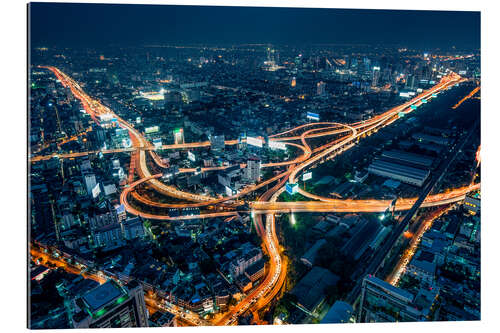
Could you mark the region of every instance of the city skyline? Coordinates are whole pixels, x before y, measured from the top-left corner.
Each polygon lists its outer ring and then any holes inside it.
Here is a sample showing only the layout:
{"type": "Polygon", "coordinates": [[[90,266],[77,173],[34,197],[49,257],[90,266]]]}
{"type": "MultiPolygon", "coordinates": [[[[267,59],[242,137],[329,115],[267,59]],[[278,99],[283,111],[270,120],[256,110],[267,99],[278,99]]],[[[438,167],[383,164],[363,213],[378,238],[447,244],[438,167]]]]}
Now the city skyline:
{"type": "Polygon", "coordinates": [[[323,44],[380,44],[432,49],[441,48],[450,50],[454,47],[468,50],[480,48],[480,17],[478,12],[402,10],[338,9],[313,8],[245,7],[156,5],[85,4],[39,3],[33,2],[30,8],[31,16],[31,37],[33,45],[42,46],[58,45],[91,47],[109,45],[138,46],[146,44],[166,44],[171,43],[194,44],[233,44],[266,43],[298,45],[323,44]]]}
{"type": "Polygon", "coordinates": [[[31,31],[28,80],[28,328],[75,328],[209,326],[451,321],[476,321],[481,319],[481,53],[479,45],[478,13],[305,9],[62,4],[30,4],[31,31]],[[269,41],[249,44],[245,39],[267,35],[269,41]],[[272,22],[258,27],[251,21],[256,17],[272,22]],[[312,44],[334,38],[335,44],[312,44]],[[406,28],[395,29],[403,21],[406,28]],[[169,23],[176,28],[163,29],[169,23]]]}

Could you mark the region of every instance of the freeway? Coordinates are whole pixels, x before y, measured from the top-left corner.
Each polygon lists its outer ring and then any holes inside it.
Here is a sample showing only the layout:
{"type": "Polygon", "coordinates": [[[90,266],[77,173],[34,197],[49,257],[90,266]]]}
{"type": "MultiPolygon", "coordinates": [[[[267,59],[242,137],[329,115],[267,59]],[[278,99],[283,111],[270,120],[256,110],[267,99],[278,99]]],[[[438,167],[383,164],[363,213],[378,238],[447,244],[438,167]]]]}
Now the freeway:
{"type": "MultiPolygon", "coordinates": [[[[282,141],[286,144],[295,146],[304,152],[293,160],[268,164],[264,167],[289,166],[287,170],[263,182],[249,186],[236,195],[219,198],[185,192],[158,181],[162,174],[152,175],[148,168],[146,157],[147,151],[157,166],[165,167],[152,144],[132,126],[99,102],[84,93],[79,84],[55,67],[45,67],[53,72],[65,87],[69,87],[75,97],[81,101],[86,112],[99,124],[98,116],[110,114],[117,119],[119,126],[129,131],[133,145],[131,148],[114,150],[113,152],[133,152],[134,168],[140,178],[123,189],[120,199],[129,213],[157,220],[174,220],[237,215],[236,211],[227,211],[189,216],[170,217],[165,215],[158,215],[142,212],[128,203],[128,196],[137,186],[146,182],[156,191],[167,196],[193,202],[180,204],[180,207],[201,207],[234,200],[272,183],[278,181],[272,189],[267,191],[257,201],[249,203],[257,224],[262,224],[261,215],[266,213],[266,226],[261,235],[266,249],[271,259],[269,271],[264,281],[215,324],[233,325],[239,316],[250,309],[255,313],[273,299],[280,289],[286,275],[286,262],[280,255],[279,244],[275,231],[274,212],[315,211],[357,211],[364,212],[385,210],[389,204],[383,200],[342,200],[317,196],[300,189],[299,193],[316,201],[287,203],[277,202],[277,198],[284,190],[284,184],[287,178],[293,184],[300,174],[315,164],[335,156],[352,147],[360,139],[397,120],[399,112],[409,113],[413,111],[412,105],[422,105],[421,99],[430,99],[435,94],[465,80],[453,72],[446,76],[436,85],[403,104],[387,111],[368,120],[349,125],[333,123],[313,123],[302,125],[270,137],[270,141],[282,141]],[[330,136],[339,134],[346,134],[341,138],[312,149],[306,140],[313,138],[330,136]],[[300,139],[301,144],[287,142],[300,139]],[[284,136],[293,133],[297,135],[284,136]]],[[[432,196],[422,204],[431,206],[462,200],[464,195],[479,184],[432,196]]],[[[179,149],[209,147],[209,142],[164,145],[161,149],[179,149]]],[[[423,203],[414,199],[401,199],[396,202],[396,209],[405,210],[423,203]]],[[[166,208],[175,205],[154,202],[134,192],[134,199],[151,206],[166,208]]],[[[90,152],[75,153],[71,157],[83,156],[90,152]]],[[[237,144],[237,140],[228,140],[227,145],[237,144]]],[[[181,172],[192,172],[192,169],[185,169],[181,172]]],[[[37,160],[35,155],[30,161],[37,160]]],[[[38,160],[47,159],[42,156],[38,160]]]]}
{"type": "Polygon", "coordinates": [[[480,86],[478,86],[475,88],[466,96],[453,106],[452,109],[456,109],[457,108],[464,102],[472,97],[480,90],[480,86]]]}
{"type": "MultiPolygon", "coordinates": [[[[461,77],[456,77],[455,80],[446,80],[402,105],[394,108],[384,113],[365,122],[352,126],[334,123],[318,123],[327,127],[309,129],[301,134],[300,138],[302,145],[305,149],[305,154],[302,156],[303,162],[293,169],[289,177],[290,183],[294,183],[298,173],[308,167],[330,155],[336,155],[351,147],[354,140],[371,131],[375,131],[380,127],[386,126],[398,113],[424,98],[428,98],[438,91],[454,84],[461,77]],[[350,135],[345,136],[332,144],[328,144],[320,147],[320,153],[312,157],[310,157],[313,152],[305,139],[313,133],[322,130],[327,130],[344,126],[343,132],[350,131],[350,135]]],[[[288,209],[288,211],[339,211],[364,212],[383,211],[388,206],[387,202],[380,200],[359,200],[353,201],[336,199],[323,197],[309,193],[302,189],[299,189],[299,193],[311,199],[334,203],[331,205],[319,205],[313,202],[306,203],[302,202],[292,203],[287,203],[295,207],[281,207],[277,204],[264,208],[264,210],[271,210],[282,211],[288,209]]],[[[156,203],[134,194],[134,199],[151,206],[164,208],[171,207],[199,207],[205,205],[214,204],[238,198],[251,192],[259,188],[259,186],[254,186],[246,189],[238,194],[234,196],[216,199],[198,200],[204,202],[193,204],[172,204],[156,203]]],[[[403,199],[400,203],[396,205],[401,210],[407,210],[413,204],[411,199],[403,199]]],[[[278,134],[279,135],[286,134],[297,130],[319,124],[317,123],[302,125],[297,128],[278,134]]],[[[126,195],[120,200],[127,208],[130,213],[131,210],[126,195]]],[[[461,200],[459,194],[453,198],[449,197],[444,198],[441,200],[461,200]]],[[[426,205],[439,204],[433,197],[426,205]]],[[[130,192],[135,185],[126,190],[130,192]]],[[[271,180],[273,181],[279,177],[275,177],[271,180]]]]}
{"type": "MultiPolygon", "coordinates": [[[[238,316],[246,312],[250,309],[253,313],[257,313],[259,309],[267,306],[269,301],[273,299],[285,281],[286,273],[286,262],[282,258],[279,249],[279,243],[276,235],[275,226],[275,219],[274,214],[266,214],[266,227],[262,238],[267,252],[270,258],[270,263],[267,275],[263,282],[254,289],[241,301],[221,318],[214,323],[216,325],[232,325],[236,323],[238,316]]],[[[263,194],[259,199],[274,202],[282,192],[287,178],[284,178],[275,186],[263,194]]],[[[256,224],[261,224],[261,215],[256,215],[256,224]]]]}

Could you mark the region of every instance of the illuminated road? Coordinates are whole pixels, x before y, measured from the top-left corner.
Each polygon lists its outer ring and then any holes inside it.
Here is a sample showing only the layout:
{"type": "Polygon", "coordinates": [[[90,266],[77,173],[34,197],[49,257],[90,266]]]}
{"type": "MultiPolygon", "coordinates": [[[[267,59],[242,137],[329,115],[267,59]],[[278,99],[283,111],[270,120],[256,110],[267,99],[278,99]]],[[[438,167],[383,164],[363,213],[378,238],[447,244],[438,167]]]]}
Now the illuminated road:
{"type": "Polygon", "coordinates": [[[435,220],[452,208],[452,206],[445,206],[432,213],[431,215],[426,217],[424,221],[421,224],[417,232],[413,235],[408,248],[407,248],[391,273],[386,279],[387,282],[395,286],[396,286],[401,276],[404,272],[408,264],[411,260],[415,253],[422,236],[432,225],[433,221],[435,220]]]}
{"type": "MultiPolygon", "coordinates": [[[[333,157],[354,146],[358,140],[396,121],[400,112],[406,113],[413,112],[412,105],[420,106],[422,99],[430,99],[435,94],[465,80],[453,72],[443,78],[441,82],[405,103],[368,120],[349,125],[333,123],[310,123],[270,136],[271,140],[291,145],[302,150],[303,154],[290,161],[286,161],[266,164],[262,167],[289,166],[288,170],[260,183],[249,186],[234,196],[218,198],[186,192],[158,181],[162,174],[152,175],[148,168],[146,157],[147,151],[157,166],[165,167],[151,143],[131,125],[122,119],[98,101],[85,94],[79,85],[65,74],[53,67],[45,67],[53,72],[65,87],[69,87],[74,95],[81,101],[86,112],[99,124],[98,116],[105,114],[111,114],[118,120],[119,126],[129,131],[133,147],[106,151],[102,153],[121,152],[133,152],[134,167],[131,171],[136,171],[140,179],[126,186],[121,193],[120,200],[129,213],[157,220],[184,220],[182,219],[233,216],[239,214],[234,211],[226,211],[190,216],[170,217],[166,215],[156,215],[140,211],[128,202],[129,194],[140,203],[161,208],[175,207],[179,208],[208,206],[237,199],[274,182],[278,182],[272,189],[267,191],[256,202],[248,202],[257,225],[262,225],[261,215],[266,214],[266,226],[261,235],[270,259],[269,271],[263,282],[253,290],[247,296],[215,323],[217,325],[230,325],[236,323],[238,317],[250,309],[254,313],[268,304],[278,293],[286,277],[286,261],[280,255],[279,244],[275,231],[275,223],[274,212],[376,212],[385,211],[390,204],[388,200],[369,199],[365,200],[343,200],[315,195],[299,189],[299,193],[316,201],[292,202],[277,202],[277,198],[283,192],[286,179],[291,183],[295,183],[300,174],[315,164],[333,157]],[[134,189],[145,182],[156,191],[167,196],[193,202],[176,204],[154,202],[138,194],[134,189]],[[340,138],[313,149],[308,145],[308,139],[339,134],[346,134],[340,138]],[[301,144],[286,142],[300,140],[301,144]]],[[[480,186],[476,185],[452,190],[443,193],[429,196],[422,206],[427,207],[462,200],[467,192],[480,186]]],[[[162,149],[179,149],[208,147],[211,143],[204,142],[162,146],[162,149]]],[[[396,203],[396,210],[408,210],[413,204],[416,198],[398,199],[396,203]]],[[[60,158],[83,156],[89,152],[69,154],[60,154],[60,158]]],[[[32,162],[50,158],[54,155],[29,158],[32,162]]],[[[237,140],[230,140],[225,143],[231,145],[237,144],[237,140]]],[[[182,172],[194,172],[193,168],[180,171],[182,172]]],[[[207,168],[201,171],[218,170],[207,168]]]]}
{"type": "MultiPolygon", "coordinates": [[[[47,264],[49,263],[57,267],[63,268],[67,272],[72,274],[81,275],[86,279],[91,279],[101,284],[111,279],[119,281],[119,278],[106,276],[100,272],[93,272],[82,270],[83,265],[78,263],[72,264],[67,262],[64,257],[55,257],[47,253],[45,253],[39,250],[30,243],[30,254],[34,261],[35,260],[40,259],[42,264],[47,264]]],[[[155,308],[155,310],[161,309],[160,310],[169,312],[180,317],[184,320],[195,326],[202,325],[207,326],[211,324],[191,312],[187,313],[175,305],[165,306],[164,304],[164,300],[157,296],[152,297],[151,293],[145,291],[145,301],[147,305],[155,308]]]]}
{"type": "MultiPolygon", "coordinates": [[[[265,202],[261,201],[251,202],[250,206],[256,214],[273,212],[278,213],[305,212],[356,212],[365,213],[386,211],[393,200],[362,199],[356,200],[346,200],[330,198],[328,201],[309,201],[287,202],[265,202]]],[[[481,184],[477,184],[460,188],[443,193],[428,196],[424,201],[421,207],[430,207],[439,206],[463,200],[468,192],[479,189],[481,184]]],[[[401,198],[396,201],[395,210],[400,211],[409,210],[418,198],[401,198]]]]}
{"type": "Polygon", "coordinates": [[[480,86],[479,86],[475,88],[469,93],[469,94],[462,99],[456,104],[452,107],[452,109],[456,109],[457,108],[464,102],[472,97],[480,90],[480,86]]]}

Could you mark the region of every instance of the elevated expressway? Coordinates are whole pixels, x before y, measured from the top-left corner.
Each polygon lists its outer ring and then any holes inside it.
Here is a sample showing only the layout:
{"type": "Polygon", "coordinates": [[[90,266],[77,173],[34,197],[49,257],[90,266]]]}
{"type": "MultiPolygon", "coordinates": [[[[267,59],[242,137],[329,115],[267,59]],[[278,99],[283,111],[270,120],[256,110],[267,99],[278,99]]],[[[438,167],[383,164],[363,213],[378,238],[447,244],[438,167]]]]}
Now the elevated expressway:
{"type": "MultiPolygon", "coordinates": [[[[157,220],[180,220],[194,218],[205,218],[236,215],[238,211],[225,211],[192,216],[171,217],[166,215],[149,214],[138,210],[128,203],[128,197],[131,192],[134,199],[144,204],[159,208],[179,207],[201,207],[235,200],[273,182],[279,181],[274,187],[267,191],[256,201],[248,203],[255,218],[256,225],[262,224],[262,216],[266,213],[266,229],[259,228],[266,249],[271,259],[268,274],[263,282],[214,324],[221,325],[230,325],[235,323],[238,317],[249,309],[254,312],[267,305],[280,290],[286,275],[286,263],[279,251],[279,244],[275,231],[274,212],[376,212],[385,211],[390,203],[388,200],[342,200],[314,195],[300,189],[299,193],[316,201],[308,201],[287,203],[276,200],[284,190],[284,185],[287,179],[292,183],[308,168],[353,146],[361,138],[372,133],[396,120],[400,112],[406,113],[414,111],[409,107],[422,104],[422,99],[429,99],[435,94],[463,80],[460,76],[453,73],[443,78],[440,83],[420,94],[411,100],[366,121],[347,125],[332,123],[310,123],[271,136],[270,140],[292,145],[302,150],[303,154],[293,160],[267,164],[262,167],[288,166],[288,170],[261,183],[247,187],[236,195],[222,198],[214,198],[181,191],[158,180],[162,174],[151,175],[146,162],[147,151],[159,167],[165,167],[153,146],[132,126],[97,101],[85,94],[78,84],[55,67],[47,67],[59,78],[63,85],[69,87],[74,95],[81,101],[86,111],[99,124],[97,116],[106,113],[115,115],[120,127],[128,129],[134,146],[125,151],[133,152],[132,157],[136,159],[135,168],[140,179],[130,184],[122,191],[120,199],[129,213],[157,220]],[[191,202],[178,204],[159,203],[143,197],[134,191],[135,187],[146,182],[155,190],[162,194],[191,202]],[[307,139],[338,134],[346,134],[341,138],[314,149],[308,145],[307,139]],[[287,142],[300,140],[301,144],[287,142]]],[[[441,205],[463,199],[468,191],[478,188],[479,183],[464,188],[452,190],[448,192],[429,196],[422,206],[441,205]]],[[[210,146],[208,142],[164,146],[163,149],[181,149],[210,146]]],[[[401,199],[396,202],[396,210],[405,210],[411,207],[414,198],[401,199]]],[[[227,144],[237,144],[236,140],[228,140],[227,144]]],[[[194,169],[185,169],[180,172],[192,172],[194,169]]],[[[33,157],[30,161],[36,161],[37,157],[33,157]]],[[[211,171],[207,168],[201,171],[211,171]]]]}

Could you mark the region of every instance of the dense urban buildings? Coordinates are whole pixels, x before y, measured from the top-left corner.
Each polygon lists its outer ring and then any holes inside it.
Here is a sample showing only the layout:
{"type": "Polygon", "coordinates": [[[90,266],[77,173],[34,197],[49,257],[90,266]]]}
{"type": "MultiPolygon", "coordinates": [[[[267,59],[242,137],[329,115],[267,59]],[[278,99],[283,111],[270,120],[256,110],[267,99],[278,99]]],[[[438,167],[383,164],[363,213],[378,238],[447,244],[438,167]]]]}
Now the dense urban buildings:
{"type": "MultiPolygon", "coordinates": [[[[250,324],[289,324],[464,320],[480,320],[480,162],[480,51],[476,44],[405,46],[375,40],[371,43],[314,43],[182,42],[128,43],[67,46],[35,38],[30,46],[29,71],[29,216],[30,328],[157,327],[250,324]]],[[[38,4],[30,6],[32,18],[46,13],[60,5],[38,4]]],[[[174,5],[156,8],[168,17],[174,5]]],[[[137,20],[147,19],[140,8],[137,20]]],[[[433,23],[439,15],[426,18],[433,23]]],[[[476,20],[479,13],[469,13],[476,20]]]]}

